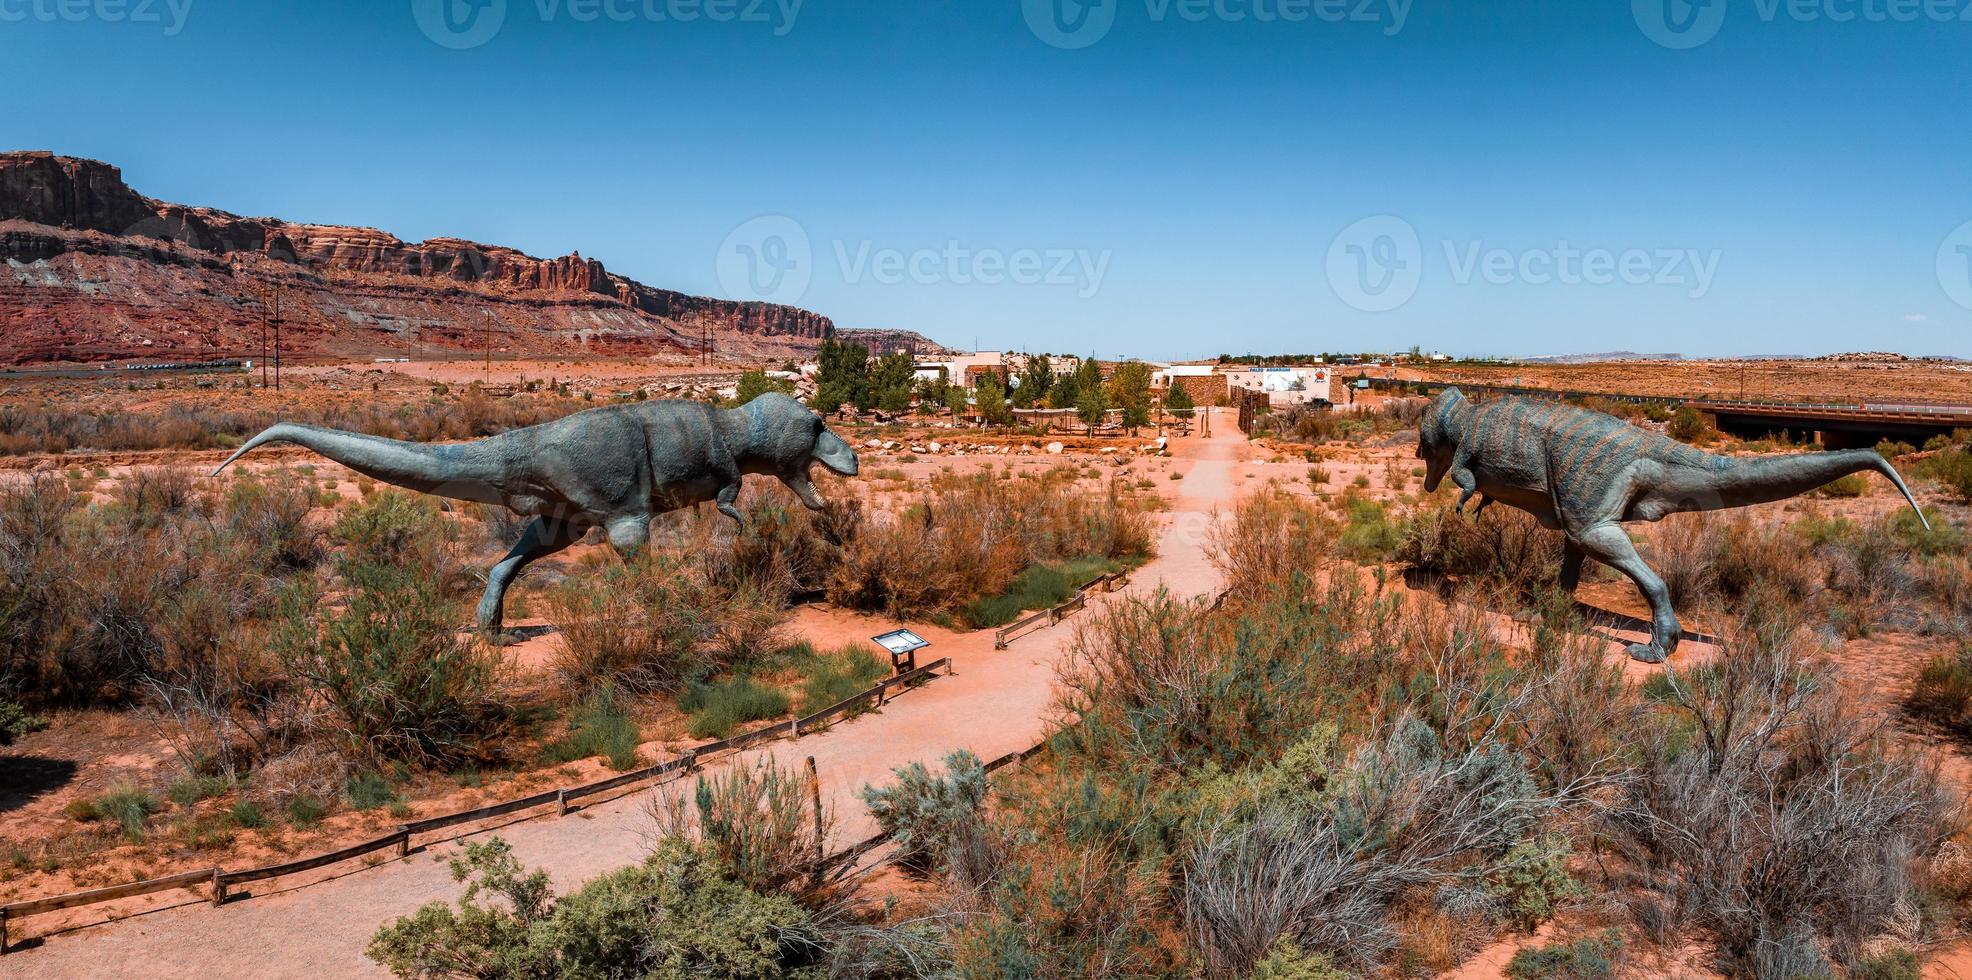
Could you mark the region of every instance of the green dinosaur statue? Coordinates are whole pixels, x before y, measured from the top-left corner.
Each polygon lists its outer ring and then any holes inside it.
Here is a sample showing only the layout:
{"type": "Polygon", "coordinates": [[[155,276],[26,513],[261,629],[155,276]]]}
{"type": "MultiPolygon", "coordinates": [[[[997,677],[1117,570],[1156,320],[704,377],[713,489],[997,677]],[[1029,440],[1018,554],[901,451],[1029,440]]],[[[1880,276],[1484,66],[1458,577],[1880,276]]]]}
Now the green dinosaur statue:
{"type": "Polygon", "coordinates": [[[1462,492],[1456,507],[1459,511],[1474,494],[1483,494],[1479,509],[1496,500],[1530,513],[1546,527],[1564,532],[1561,587],[1574,590],[1585,558],[1593,557],[1630,577],[1648,601],[1653,616],[1650,643],[1628,645],[1629,655],[1643,662],[1660,662],[1676,649],[1681,630],[1663,580],[1641,559],[1620,523],[1628,521],[1656,521],[1672,513],[1716,510],[1787,499],[1854,472],[1879,471],[1897,487],[1928,529],[1929,524],[1898,472],[1878,452],[1860,449],[1734,459],[1704,452],[1608,415],[1558,402],[1509,397],[1473,405],[1454,387],[1435,397],[1421,420],[1417,457],[1426,462],[1425,490],[1433,493],[1447,476],[1462,492]]]}
{"type": "Polygon", "coordinates": [[[214,471],[214,475],[256,447],[273,442],[297,443],[368,476],[427,494],[506,507],[534,518],[510,553],[492,568],[476,616],[481,631],[498,636],[506,589],[524,566],[569,547],[593,527],[603,528],[613,549],[627,559],[645,547],[653,515],[709,501],[737,523],[743,519],[736,505],[744,474],[778,477],[811,510],[825,506],[809,477],[815,463],[842,475],[857,475],[860,464],[852,447],[828,429],[821,418],[786,394],[770,391],[733,410],[697,402],[657,401],[597,408],[466,444],[426,445],[294,423],[277,423],[250,439],[214,471]]]}

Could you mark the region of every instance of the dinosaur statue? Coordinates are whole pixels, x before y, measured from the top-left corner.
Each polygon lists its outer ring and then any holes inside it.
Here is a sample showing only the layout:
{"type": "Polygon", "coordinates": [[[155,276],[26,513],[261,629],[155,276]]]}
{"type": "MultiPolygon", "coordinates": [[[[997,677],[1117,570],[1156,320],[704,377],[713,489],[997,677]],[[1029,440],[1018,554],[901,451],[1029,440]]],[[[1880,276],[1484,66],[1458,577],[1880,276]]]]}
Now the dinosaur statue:
{"type": "Polygon", "coordinates": [[[1676,649],[1681,630],[1663,580],[1640,558],[1620,522],[1655,521],[1673,513],[1716,510],[1786,499],[1852,473],[1875,470],[1892,481],[1928,529],[1929,523],[1896,470],[1875,450],[1857,449],[1735,459],[1708,453],[1634,426],[1612,416],[1562,403],[1509,397],[1474,405],[1456,388],[1447,388],[1428,405],[1421,421],[1417,457],[1426,462],[1425,490],[1433,493],[1447,476],[1462,492],[1455,509],[1461,510],[1474,493],[1483,494],[1479,509],[1496,500],[1532,514],[1546,527],[1564,532],[1561,587],[1574,590],[1585,558],[1593,557],[1630,577],[1648,601],[1652,615],[1651,642],[1627,646],[1630,656],[1643,662],[1660,662],[1676,649]]]}
{"type": "Polygon", "coordinates": [[[827,428],[822,419],[786,394],[768,393],[730,411],[691,401],[659,401],[603,407],[465,444],[425,445],[294,423],[277,423],[252,438],[215,470],[213,476],[254,448],[277,441],[299,444],[363,474],[397,486],[449,498],[503,506],[534,518],[511,551],[490,570],[486,589],[477,609],[477,624],[488,636],[499,636],[505,590],[524,566],[572,545],[592,527],[604,527],[611,545],[621,557],[632,558],[646,543],[654,515],[712,500],[734,522],[744,522],[735,505],[745,474],[775,475],[813,511],[825,506],[808,477],[814,462],[842,475],[857,475],[860,464],[851,446],[827,428]]]}

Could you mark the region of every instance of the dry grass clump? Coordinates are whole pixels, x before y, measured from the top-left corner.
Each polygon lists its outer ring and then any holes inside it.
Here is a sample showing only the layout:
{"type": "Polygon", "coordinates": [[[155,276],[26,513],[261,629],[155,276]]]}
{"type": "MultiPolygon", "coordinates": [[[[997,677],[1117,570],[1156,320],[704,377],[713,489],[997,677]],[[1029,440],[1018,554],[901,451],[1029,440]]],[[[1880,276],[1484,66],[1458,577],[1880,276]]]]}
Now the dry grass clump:
{"type": "Polygon", "coordinates": [[[615,684],[636,692],[679,692],[689,678],[713,676],[767,650],[786,615],[781,596],[754,587],[724,587],[708,580],[705,570],[668,551],[654,551],[632,561],[610,563],[588,575],[570,579],[545,594],[546,617],[557,626],[560,643],[554,664],[573,691],[586,691],[604,684],[615,684]]]}
{"type": "Polygon", "coordinates": [[[1132,561],[1149,556],[1153,549],[1152,519],[1136,500],[1115,483],[1093,496],[1079,489],[1065,473],[1024,479],[984,473],[970,476],[941,478],[929,493],[895,511],[867,515],[860,525],[845,524],[835,530],[840,563],[829,576],[827,592],[830,601],[853,608],[882,610],[893,616],[921,616],[952,612],[973,599],[1003,593],[1028,566],[1084,558],[1132,561]]]}
{"type": "Polygon", "coordinates": [[[1318,508],[1279,488],[1267,488],[1239,499],[1230,514],[1215,519],[1207,534],[1208,556],[1236,594],[1250,592],[1271,583],[1288,580],[1297,573],[1310,574],[1320,558],[1330,551],[1338,530],[1334,521],[1318,508]]]}
{"type": "Polygon", "coordinates": [[[1524,599],[1535,597],[1557,586],[1562,546],[1560,533],[1543,528],[1533,516],[1514,508],[1497,506],[1476,517],[1454,512],[1449,505],[1422,505],[1404,522],[1402,540],[1395,556],[1408,567],[1435,576],[1450,576],[1469,586],[1507,590],[1524,599]]]}

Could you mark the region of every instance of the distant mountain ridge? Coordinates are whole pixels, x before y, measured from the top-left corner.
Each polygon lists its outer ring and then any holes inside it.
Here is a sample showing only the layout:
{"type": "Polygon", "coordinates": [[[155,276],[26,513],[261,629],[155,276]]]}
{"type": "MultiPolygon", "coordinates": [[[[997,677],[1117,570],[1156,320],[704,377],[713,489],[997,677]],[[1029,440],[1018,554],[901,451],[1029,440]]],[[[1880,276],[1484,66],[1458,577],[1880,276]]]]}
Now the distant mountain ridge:
{"type": "Polygon", "coordinates": [[[513,249],[444,237],[410,244],[378,229],[288,222],[154,200],[129,188],[116,166],[30,150],[0,156],[0,363],[258,356],[263,315],[279,296],[284,356],[301,358],[478,352],[488,346],[507,356],[648,355],[695,358],[706,334],[720,360],[742,361],[804,356],[836,332],[828,316],[789,306],[698,297],[644,285],[577,254],[540,259],[513,249]]]}

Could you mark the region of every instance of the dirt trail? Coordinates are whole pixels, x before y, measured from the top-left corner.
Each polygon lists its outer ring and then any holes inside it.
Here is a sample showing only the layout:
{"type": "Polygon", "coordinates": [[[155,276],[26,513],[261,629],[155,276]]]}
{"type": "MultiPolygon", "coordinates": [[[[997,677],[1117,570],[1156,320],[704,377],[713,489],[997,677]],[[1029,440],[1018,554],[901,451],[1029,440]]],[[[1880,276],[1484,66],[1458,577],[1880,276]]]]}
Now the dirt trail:
{"type": "MultiPolygon", "coordinates": [[[[0,976],[10,978],[139,975],[153,977],[386,976],[363,952],[376,927],[431,900],[454,901],[463,889],[451,879],[445,862],[464,840],[444,842],[374,868],[338,865],[317,878],[277,879],[244,900],[216,910],[180,891],[177,903],[103,924],[87,925],[54,934],[0,958],[0,976]]],[[[1021,637],[1005,651],[994,651],[990,630],[959,636],[927,652],[953,659],[956,673],[903,696],[882,710],[794,742],[775,743],[759,750],[790,766],[814,755],[826,797],[836,816],[839,845],[868,837],[876,829],[855,794],[867,783],[888,781],[891,768],[919,760],[931,763],[962,747],[986,759],[1031,746],[1044,735],[1051,714],[1053,669],[1086,612],[1056,627],[1021,637]]],[[[1246,443],[1229,419],[1218,418],[1213,439],[1185,439],[1176,449],[1191,465],[1161,535],[1158,557],[1137,572],[1124,595],[1166,587],[1177,594],[1202,594],[1216,589],[1219,578],[1202,548],[1213,510],[1236,496],[1233,471],[1246,443]]],[[[561,818],[541,817],[490,830],[510,842],[523,863],[548,869],[561,890],[646,855],[652,827],[644,809],[652,793],[634,793],[561,818]]],[[[13,925],[16,937],[37,931],[32,919],[13,925]]]]}

